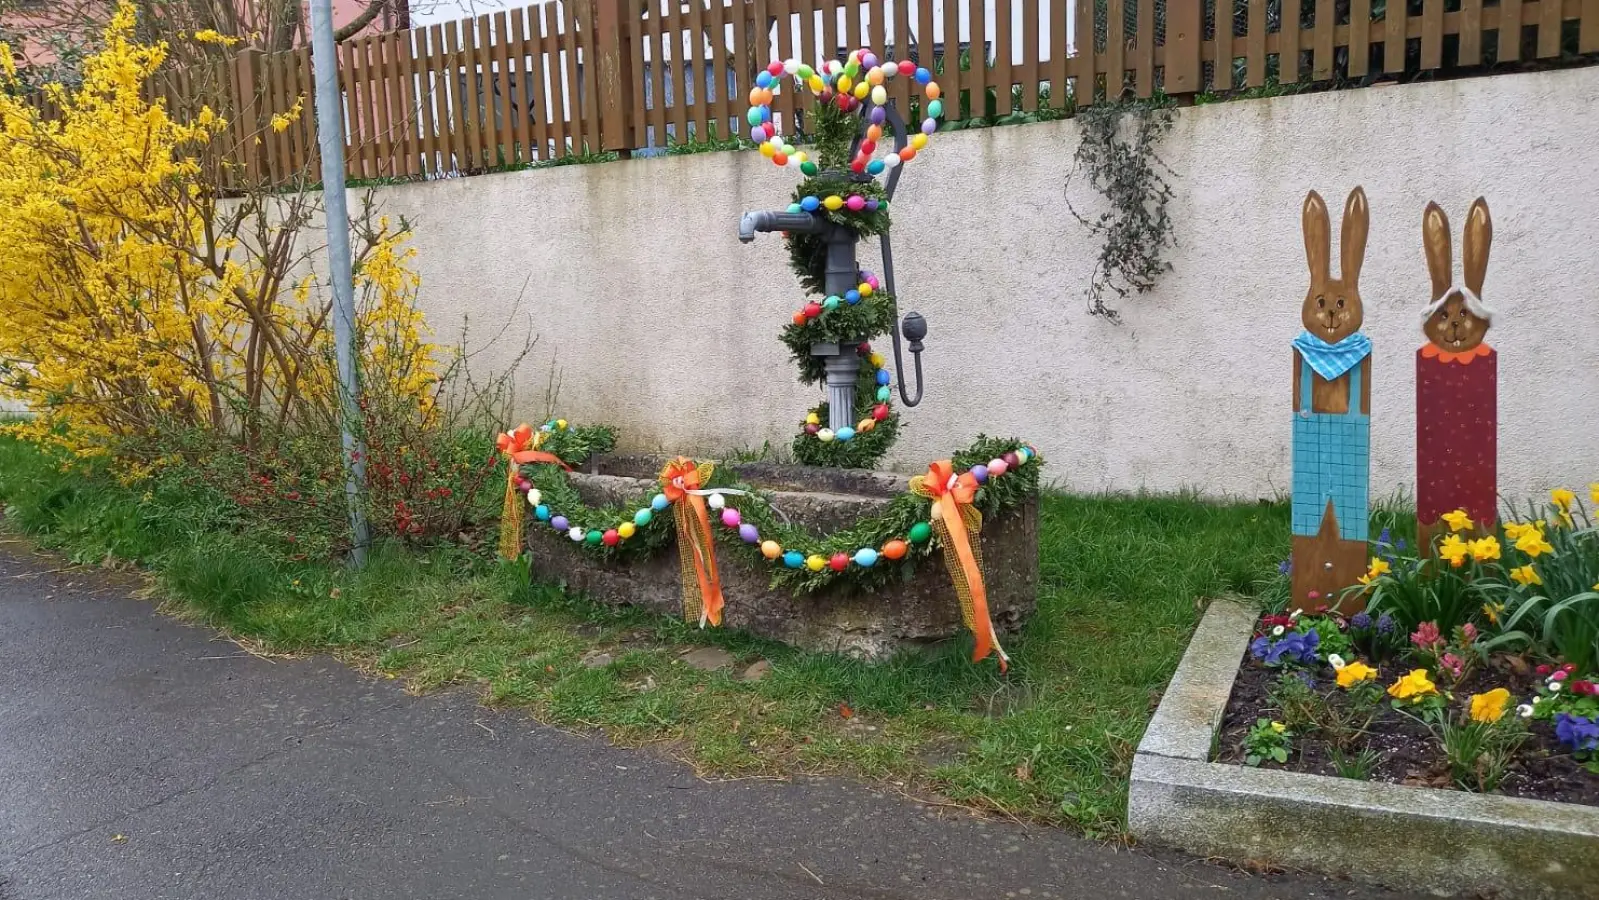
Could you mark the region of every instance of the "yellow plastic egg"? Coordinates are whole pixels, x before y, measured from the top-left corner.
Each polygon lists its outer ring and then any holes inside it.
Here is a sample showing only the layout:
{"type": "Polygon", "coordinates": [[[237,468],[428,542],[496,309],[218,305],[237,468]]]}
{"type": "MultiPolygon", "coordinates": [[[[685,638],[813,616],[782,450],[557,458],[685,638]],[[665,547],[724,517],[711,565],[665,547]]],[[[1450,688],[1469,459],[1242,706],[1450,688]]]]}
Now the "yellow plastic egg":
{"type": "Polygon", "coordinates": [[[558,419],[556,422],[556,429],[563,431],[567,429],[568,425],[567,420],[563,419],[558,419]]]}
{"type": "Polygon", "coordinates": [[[824,207],[831,211],[835,211],[841,208],[844,204],[844,199],[837,195],[832,195],[824,199],[823,203],[824,207]]]}
{"type": "Polygon", "coordinates": [[[874,290],[869,283],[862,282],[858,287],[858,291],[863,298],[873,296],[874,290]]]}
{"type": "Polygon", "coordinates": [[[887,102],[887,93],[885,88],[879,84],[871,89],[871,97],[873,104],[882,105],[887,102]]]}
{"type": "Polygon", "coordinates": [[[616,530],[619,536],[624,539],[628,539],[632,537],[636,534],[636,527],[634,523],[630,521],[618,525],[616,530]]]}
{"type": "Polygon", "coordinates": [[[876,421],[869,417],[860,421],[857,425],[856,432],[867,432],[873,430],[876,426],[876,421]]]}
{"type": "Polygon", "coordinates": [[[827,561],[823,557],[813,554],[808,557],[805,562],[807,568],[812,572],[820,571],[827,565],[827,561]]]}
{"type": "Polygon", "coordinates": [[[812,75],[807,84],[812,91],[818,93],[822,91],[826,84],[821,77],[812,75]]]}
{"type": "Polygon", "coordinates": [[[884,364],[886,360],[884,356],[881,352],[872,352],[869,357],[869,361],[871,365],[877,368],[881,368],[884,364]]]}
{"type": "Polygon", "coordinates": [[[852,92],[854,96],[858,99],[864,100],[871,91],[871,86],[863,82],[855,86],[852,92]]]}
{"type": "Polygon", "coordinates": [[[759,147],[760,153],[765,157],[770,158],[774,156],[778,148],[773,142],[764,142],[759,147]]]}
{"type": "Polygon", "coordinates": [[[837,85],[837,89],[841,92],[849,92],[854,84],[853,80],[847,75],[841,75],[838,80],[837,85]]]}
{"type": "Polygon", "coordinates": [[[924,149],[928,142],[928,135],[921,133],[916,133],[911,137],[910,142],[911,147],[917,150],[924,149]]]}
{"type": "Polygon", "coordinates": [[[807,415],[805,420],[806,424],[811,424],[816,425],[820,424],[819,414],[813,412],[807,415]]]}

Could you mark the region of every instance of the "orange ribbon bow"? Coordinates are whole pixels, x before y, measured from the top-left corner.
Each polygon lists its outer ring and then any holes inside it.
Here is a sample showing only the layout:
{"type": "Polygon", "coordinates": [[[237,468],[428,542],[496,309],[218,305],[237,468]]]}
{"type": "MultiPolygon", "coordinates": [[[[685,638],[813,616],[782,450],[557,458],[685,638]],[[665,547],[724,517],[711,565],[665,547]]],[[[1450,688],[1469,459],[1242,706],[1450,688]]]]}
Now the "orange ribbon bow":
{"type": "Polygon", "coordinates": [[[980,544],[977,539],[981,526],[981,513],[972,505],[979,484],[970,472],[955,476],[951,460],[942,460],[930,464],[928,474],[911,478],[911,492],[933,500],[933,522],[962,610],[965,623],[975,637],[974,663],[996,652],[1002,673],[1008,668],[1008,657],[1001,647],[989,613],[985,587],[983,582],[980,544]]]}
{"type": "Polygon", "coordinates": [[[511,432],[500,434],[496,441],[497,449],[508,457],[506,490],[502,514],[499,548],[502,559],[515,560],[520,554],[523,519],[523,504],[517,492],[517,482],[520,464],[537,463],[552,463],[571,469],[554,454],[536,449],[542,442],[542,435],[537,434],[530,425],[523,423],[511,432]]]}
{"type": "Polygon", "coordinates": [[[666,465],[660,476],[664,495],[673,506],[681,564],[681,579],[685,620],[691,622],[698,619],[702,628],[708,622],[715,627],[721,625],[724,600],[714,552],[714,537],[701,485],[708,480],[713,470],[712,464],[698,464],[686,457],[678,457],[666,465]]]}

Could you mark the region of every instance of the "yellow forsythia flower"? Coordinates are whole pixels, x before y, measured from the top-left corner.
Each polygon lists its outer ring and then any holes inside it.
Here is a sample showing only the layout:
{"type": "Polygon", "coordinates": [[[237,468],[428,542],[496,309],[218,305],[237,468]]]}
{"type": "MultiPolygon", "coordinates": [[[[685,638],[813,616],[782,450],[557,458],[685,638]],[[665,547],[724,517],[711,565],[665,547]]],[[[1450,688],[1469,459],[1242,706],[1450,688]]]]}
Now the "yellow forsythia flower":
{"type": "Polygon", "coordinates": [[[1510,575],[1513,580],[1524,586],[1541,585],[1543,582],[1531,564],[1527,564],[1510,570],[1510,575]]]}
{"type": "Polygon", "coordinates": [[[1516,542],[1516,548],[1534,558],[1544,554],[1553,552],[1553,547],[1547,541],[1543,532],[1537,529],[1531,529],[1520,537],[1516,542]]]}
{"type": "Polygon", "coordinates": [[[1387,689],[1387,693],[1397,699],[1406,700],[1417,700],[1430,695],[1436,694],[1436,687],[1429,677],[1426,669],[1415,669],[1397,681],[1387,689]]]}
{"type": "Polygon", "coordinates": [[[193,33],[192,38],[195,42],[214,44],[225,46],[232,46],[240,42],[241,38],[225,35],[213,29],[203,29],[193,33]]]}
{"type": "Polygon", "coordinates": [[[1349,688],[1359,682],[1373,679],[1377,673],[1375,669],[1357,660],[1346,665],[1337,670],[1336,677],[1338,686],[1342,688],[1349,688]]]}
{"type": "Polygon", "coordinates": [[[1560,488],[1550,491],[1551,501],[1555,507],[1563,511],[1569,508],[1575,499],[1574,493],[1564,488],[1560,488]]]}
{"type": "Polygon", "coordinates": [[[1463,509],[1458,509],[1445,514],[1441,517],[1449,526],[1452,532],[1460,532],[1473,528],[1474,524],[1468,514],[1463,509]]]}
{"type": "Polygon", "coordinates": [[[1447,559],[1453,567],[1459,567],[1463,565],[1466,558],[1470,553],[1470,546],[1456,534],[1450,534],[1439,545],[1438,552],[1441,557],[1447,559]]]}
{"type": "Polygon", "coordinates": [[[1473,558],[1480,562],[1500,559],[1501,552],[1500,544],[1495,537],[1490,535],[1471,542],[1469,546],[1473,558]]]}
{"type": "Polygon", "coordinates": [[[1473,721],[1481,723],[1491,723],[1499,721],[1504,715],[1510,695],[1507,689],[1500,687],[1487,692],[1473,695],[1470,702],[1470,716],[1473,721]]]}

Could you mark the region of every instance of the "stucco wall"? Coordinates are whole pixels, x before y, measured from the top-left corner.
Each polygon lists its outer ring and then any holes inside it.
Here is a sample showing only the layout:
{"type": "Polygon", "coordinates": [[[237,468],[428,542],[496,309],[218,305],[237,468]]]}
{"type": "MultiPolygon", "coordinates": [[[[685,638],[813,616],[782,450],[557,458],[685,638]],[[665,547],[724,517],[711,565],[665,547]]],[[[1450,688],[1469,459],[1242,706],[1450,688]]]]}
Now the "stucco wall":
{"type": "MultiPolygon", "coordinates": [[[[1072,122],[945,133],[906,170],[894,216],[901,310],[918,309],[929,319],[926,400],[908,413],[892,464],[913,469],[966,444],[979,432],[1024,436],[1044,448],[1055,480],[1076,490],[1196,489],[1211,495],[1273,496],[1288,488],[1291,340],[1307,278],[1298,216],[1304,192],[1316,187],[1339,212],[1346,191],[1362,183],[1370,198],[1373,225],[1362,280],[1368,334],[1375,340],[1374,494],[1388,493],[1414,480],[1413,355],[1422,340],[1417,317],[1431,292],[1419,232],[1426,201],[1443,203],[1458,234],[1470,200],[1487,195],[1496,230],[1485,296],[1502,311],[1490,339],[1501,355],[1501,490],[1515,494],[1599,480],[1599,176],[1599,68],[1213,105],[1182,111],[1160,151],[1176,174],[1173,209],[1179,246],[1157,292],[1125,302],[1121,326],[1087,315],[1083,298],[1098,246],[1066,209],[1062,186],[1079,132],[1072,122]]],[[[614,422],[630,447],[691,452],[786,443],[814,394],[799,384],[775,334],[803,300],[776,236],[741,246],[734,233],[742,210],[782,207],[795,179],[754,154],[723,153],[498,175],[388,188],[380,193],[387,210],[415,220],[426,307],[442,333],[468,314],[481,337],[514,320],[501,346],[478,357],[478,366],[497,367],[530,327],[542,340],[521,384],[533,415],[553,360],[565,374],[560,407],[571,420],[614,422]]]]}

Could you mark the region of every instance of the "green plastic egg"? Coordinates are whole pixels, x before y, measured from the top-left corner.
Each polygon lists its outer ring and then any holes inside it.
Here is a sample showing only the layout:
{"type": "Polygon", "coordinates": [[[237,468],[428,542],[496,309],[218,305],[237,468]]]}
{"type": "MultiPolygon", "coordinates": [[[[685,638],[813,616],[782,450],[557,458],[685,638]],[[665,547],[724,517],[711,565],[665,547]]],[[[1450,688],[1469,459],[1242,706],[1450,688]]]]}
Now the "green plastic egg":
{"type": "Polygon", "coordinates": [[[924,543],[930,539],[932,532],[931,525],[926,522],[919,522],[913,526],[909,531],[909,539],[915,543],[924,543]]]}

